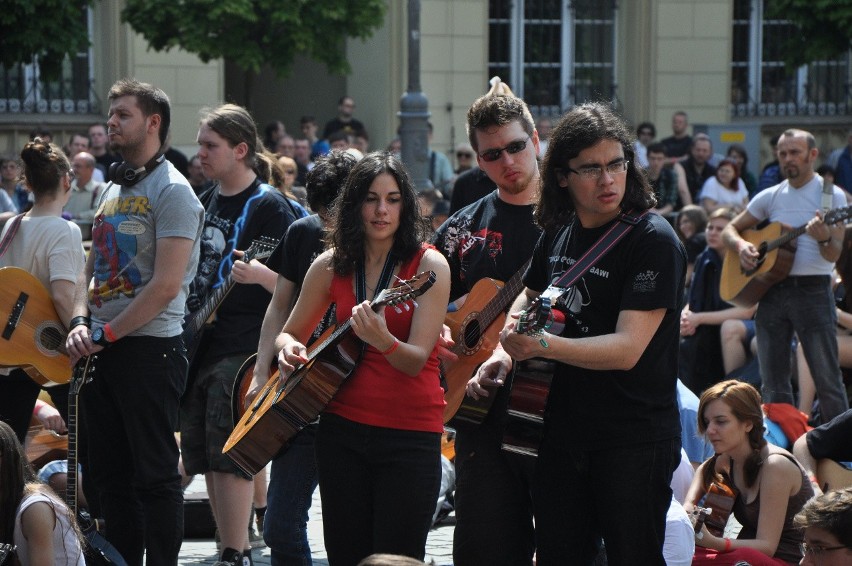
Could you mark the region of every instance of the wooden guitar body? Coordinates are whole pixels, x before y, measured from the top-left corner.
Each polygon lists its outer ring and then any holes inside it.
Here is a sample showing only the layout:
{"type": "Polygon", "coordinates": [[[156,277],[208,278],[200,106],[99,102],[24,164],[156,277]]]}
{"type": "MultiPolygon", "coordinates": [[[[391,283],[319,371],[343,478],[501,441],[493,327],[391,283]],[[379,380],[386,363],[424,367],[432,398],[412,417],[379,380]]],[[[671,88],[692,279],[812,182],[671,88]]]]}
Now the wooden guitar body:
{"type": "Polygon", "coordinates": [[[16,267],[2,267],[0,271],[0,367],[22,367],[33,380],[43,386],[51,386],[70,382],[72,372],[65,346],[67,331],[59,318],[49,293],[38,279],[24,270],[16,267]]]}
{"type": "Polygon", "coordinates": [[[499,334],[506,320],[506,314],[501,312],[490,320],[483,320],[483,311],[503,287],[503,283],[493,279],[485,278],[478,281],[470,291],[464,304],[458,311],[446,314],[445,323],[450,329],[452,338],[456,345],[453,350],[459,357],[456,362],[443,363],[444,375],[448,388],[445,396],[444,423],[454,417],[479,423],[484,419],[493,402],[494,395],[475,401],[465,396],[466,385],[477,369],[491,354],[499,342],[499,334]]]}
{"type": "Polygon", "coordinates": [[[822,459],[817,462],[816,474],[820,486],[823,491],[835,490],[848,487],[852,487],[852,470],[846,468],[834,461],[829,459],[822,459]]]}
{"type": "Polygon", "coordinates": [[[316,344],[324,344],[318,351],[318,355],[291,375],[283,387],[280,383],[279,372],[275,372],[261,391],[252,406],[244,412],[223,450],[244,472],[253,475],[260,471],[301,430],[316,419],[332,399],[356,365],[361,353],[361,342],[351,334],[343,334],[330,345],[321,337],[316,344]]]}
{"type": "Polygon", "coordinates": [[[755,305],[770,287],[787,277],[792,267],[796,249],[790,245],[768,249],[767,242],[781,238],[785,232],[781,223],[773,222],[762,229],[744,231],[742,237],[754,245],[761,254],[757,266],[754,270],[746,271],[742,269],[739,256],[735,251],[728,249],[724,259],[720,284],[720,295],[722,299],[737,306],[747,308],[755,305]]]}
{"type": "Polygon", "coordinates": [[[533,359],[515,362],[511,382],[506,384],[511,388],[507,418],[504,429],[502,446],[504,450],[529,456],[537,456],[543,432],[543,423],[545,408],[555,368],[555,361],[534,358],[533,359]]]}
{"type": "MultiPolygon", "coordinates": [[[[270,378],[248,410],[243,414],[223,448],[223,453],[230,457],[246,474],[255,475],[280,451],[285,448],[295,435],[318,417],[351,374],[360,358],[364,347],[362,342],[351,332],[351,322],[348,320],[336,328],[328,329],[307,352],[308,361],[294,371],[282,386],[277,370],[270,378]]],[[[428,290],[435,282],[435,272],[423,272],[391,289],[382,290],[370,306],[375,310],[387,306],[395,306],[411,300],[428,290]]]]}

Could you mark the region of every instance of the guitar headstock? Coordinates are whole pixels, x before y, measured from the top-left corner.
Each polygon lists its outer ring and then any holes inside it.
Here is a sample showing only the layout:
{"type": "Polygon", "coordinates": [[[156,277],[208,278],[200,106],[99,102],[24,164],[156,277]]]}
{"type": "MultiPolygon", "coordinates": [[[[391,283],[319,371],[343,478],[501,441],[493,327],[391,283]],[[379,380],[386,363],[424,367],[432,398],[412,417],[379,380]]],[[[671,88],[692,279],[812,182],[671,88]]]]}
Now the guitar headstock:
{"type": "Polygon", "coordinates": [[[529,306],[529,307],[521,312],[515,326],[515,332],[527,335],[534,335],[546,329],[552,318],[552,312],[551,299],[543,296],[538,296],[529,306]]]}
{"type": "Polygon", "coordinates": [[[374,310],[381,306],[396,306],[420,296],[433,286],[436,280],[436,274],[432,271],[424,271],[407,280],[401,281],[395,286],[381,291],[371,304],[374,310]]]}
{"type": "Polygon", "coordinates": [[[277,246],[280,240],[265,236],[261,236],[261,237],[253,241],[249,248],[245,250],[243,261],[248,262],[252,259],[256,259],[260,260],[270,257],[272,253],[277,246]]]}
{"type": "Polygon", "coordinates": [[[827,224],[833,224],[838,222],[845,221],[844,222],[852,218],[852,206],[845,207],[834,209],[827,212],[824,217],[824,222],[827,224]]]}
{"type": "Polygon", "coordinates": [[[73,370],[71,380],[69,386],[69,394],[75,396],[79,394],[83,386],[92,380],[96,369],[97,355],[82,358],[78,361],[73,370]]]}

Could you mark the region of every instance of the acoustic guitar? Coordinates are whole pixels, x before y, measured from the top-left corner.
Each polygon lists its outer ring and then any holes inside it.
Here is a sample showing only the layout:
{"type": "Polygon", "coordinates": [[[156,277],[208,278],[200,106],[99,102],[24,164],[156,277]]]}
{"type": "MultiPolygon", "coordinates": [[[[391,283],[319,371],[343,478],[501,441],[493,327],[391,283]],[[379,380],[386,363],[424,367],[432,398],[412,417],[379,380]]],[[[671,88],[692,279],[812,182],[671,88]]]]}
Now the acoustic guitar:
{"type": "MultiPolygon", "coordinates": [[[[253,404],[246,410],[223,448],[223,453],[230,457],[241,470],[252,476],[262,469],[301,430],[316,419],[334,397],[355,368],[362,355],[363,343],[350,332],[352,322],[348,320],[334,329],[330,329],[317,340],[307,354],[308,361],[293,372],[284,384],[280,383],[279,372],[275,372],[261,390],[253,404]]],[[[374,311],[386,306],[398,307],[424,293],[435,283],[435,273],[428,270],[391,288],[382,290],[370,304],[374,311]]]]}
{"type": "MultiPolygon", "coordinates": [[[[540,358],[534,358],[514,362],[511,379],[504,385],[510,387],[509,400],[502,444],[503,450],[528,456],[537,456],[542,435],[545,408],[555,367],[555,361],[540,358]]],[[[520,314],[514,332],[539,338],[553,321],[553,315],[550,298],[539,296],[520,314]]],[[[546,345],[544,338],[540,338],[542,345],[546,345]]]]}
{"type": "MultiPolygon", "coordinates": [[[[720,283],[720,295],[722,299],[739,307],[748,308],[758,303],[770,287],[787,277],[792,267],[795,253],[794,240],[806,232],[806,224],[787,231],[780,222],[773,222],[761,229],[747,230],[740,235],[757,248],[759,254],[756,266],[752,269],[744,270],[741,265],[739,254],[734,250],[729,248],[725,254],[720,283]]],[[[824,222],[829,225],[849,219],[852,215],[852,206],[829,210],[824,217],[824,222]]]]}
{"type": "Polygon", "coordinates": [[[26,456],[33,469],[37,470],[53,460],[58,460],[67,459],[68,443],[68,439],[67,435],[61,435],[40,425],[36,425],[29,428],[24,447],[26,456]]]}
{"type": "Polygon", "coordinates": [[[80,360],[74,369],[69,392],[68,417],[68,447],[67,470],[66,501],[72,512],[77,517],[78,525],[86,540],[84,547],[86,566],[127,566],[126,562],[116,549],[104,537],[98,530],[98,524],[87,512],[78,508],[78,485],[77,478],[78,456],[78,401],[80,392],[83,386],[93,378],[97,356],[90,356],[80,360]]]}
{"type": "Polygon", "coordinates": [[[452,350],[459,358],[453,362],[443,362],[443,373],[447,386],[445,397],[444,423],[456,416],[463,420],[479,424],[489,412],[495,396],[491,395],[475,400],[465,396],[466,385],[477,369],[492,353],[499,341],[499,334],[506,320],[506,311],[523,288],[522,277],[532,260],[528,260],[505,284],[490,278],[481,279],[472,287],[462,307],[458,311],[447,313],[445,320],[455,344],[452,350]]]}
{"type": "Polygon", "coordinates": [[[834,461],[829,459],[820,459],[817,463],[816,475],[820,486],[824,492],[848,487],[852,487],[852,470],[848,469],[834,461]]]}
{"type": "Polygon", "coordinates": [[[66,328],[60,320],[49,293],[37,278],[21,268],[4,266],[0,271],[0,329],[0,367],[22,367],[29,376],[40,385],[48,387],[69,382],[71,375],[70,361],[65,348],[66,328]]]}

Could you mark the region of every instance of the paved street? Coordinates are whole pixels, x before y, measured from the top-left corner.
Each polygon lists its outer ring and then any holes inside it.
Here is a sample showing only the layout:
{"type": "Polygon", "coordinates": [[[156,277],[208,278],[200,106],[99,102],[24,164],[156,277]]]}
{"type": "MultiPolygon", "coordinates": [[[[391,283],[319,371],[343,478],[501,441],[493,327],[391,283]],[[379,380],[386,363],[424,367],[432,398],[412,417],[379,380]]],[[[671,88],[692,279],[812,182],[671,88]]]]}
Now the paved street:
{"type": "MultiPolygon", "coordinates": [[[[452,566],[452,539],[454,523],[454,516],[450,515],[441,525],[430,532],[427,542],[426,553],[426,562],[434,561],[436,566],[452,566]]],[[[312,504],[308,526],[309,541],[315,566],[327,566],[328,563],[322,536],[322,517],[319,490],[316,490],[312,504]]],[[[186,539],[182,546],[179,560],[179,564],[207,564],[211,565],[218,559],[215,542],[211,539],[186,539]]],[[[269,549],[263,548],[253,551],[253,558],[256,564],[270,564],[269,549]]],[[[205,492],[205,486],[203,478],[197,476],[187,490],[187,494],[196,494],[205,492]]]]}

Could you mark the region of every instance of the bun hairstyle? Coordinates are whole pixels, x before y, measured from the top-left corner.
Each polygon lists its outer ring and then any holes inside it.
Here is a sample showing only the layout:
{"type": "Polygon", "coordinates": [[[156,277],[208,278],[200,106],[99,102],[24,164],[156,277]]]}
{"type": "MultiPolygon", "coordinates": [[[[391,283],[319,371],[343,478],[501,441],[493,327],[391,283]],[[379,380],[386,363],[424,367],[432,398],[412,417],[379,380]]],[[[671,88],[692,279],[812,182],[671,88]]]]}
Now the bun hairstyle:
{"type": "Polygon", "coordinates": [[[21,153],[21,158],[24,164],[24,171],[23,176],[26,184],[33,193],[36,199],[55,196],[59,189],[62,177],[71,171],[71,165],[65,154],[57,145],[45,141],[37,137],[26,144],[21,153]]]}

